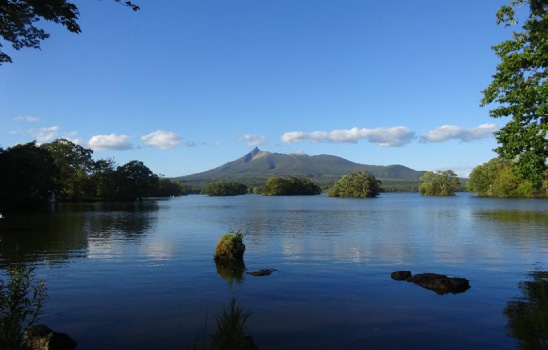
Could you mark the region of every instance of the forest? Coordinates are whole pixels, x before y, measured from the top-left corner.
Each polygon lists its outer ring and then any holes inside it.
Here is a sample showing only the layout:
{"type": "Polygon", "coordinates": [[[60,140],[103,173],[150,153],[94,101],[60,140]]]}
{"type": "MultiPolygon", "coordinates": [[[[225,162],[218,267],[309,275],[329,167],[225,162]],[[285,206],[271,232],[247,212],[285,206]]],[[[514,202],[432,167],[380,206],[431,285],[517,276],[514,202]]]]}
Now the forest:
{"type": "Polygon", "coordinates": [[[39,145],[35,142],[21,144],[5,149],[0,149],[0,211],[41,208],[53,201],[89,201],[140,200],[145,197],[166,197],[184,195],[188,193],[188,188],[179,182],[162,178],[155,174],[142,162],[134,160],[120,166],[112,159],[92,159],[93,151],[65,139],[58,139],[52,142],[39,145]]]}

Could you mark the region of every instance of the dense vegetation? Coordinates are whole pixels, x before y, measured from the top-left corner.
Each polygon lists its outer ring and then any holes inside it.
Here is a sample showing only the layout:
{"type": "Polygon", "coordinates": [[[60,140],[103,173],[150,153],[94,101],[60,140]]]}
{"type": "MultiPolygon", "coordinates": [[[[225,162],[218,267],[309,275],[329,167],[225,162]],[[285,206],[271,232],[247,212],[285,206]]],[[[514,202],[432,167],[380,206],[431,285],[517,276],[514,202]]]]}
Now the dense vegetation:
{"type": "MultiPolygon", "coordinates": [[[[521,31],[513,33],[512,38],[494,46],[493,49],[500,60],[490,85],[484,90],[483,105],[495,104],[495,108],[490,111],[490,115],[495,118],[512,118],[509,122],[495,134],[500,145],[496,150],[500,157],[506,161],[516,161],[512,168],[516,175],[531,182],[534,188],[532,192],[539,191],[546,178],[545,173],[547,168],[548,146],[547,138],[548,132],[548,94],[547,85],[548,73],[546,69],[548,65],[548,0],[511,0],[509,6],[502,6],[497,14],[497,24],[503,23],[506,27],[517,24],[517,18],[525,18],[521,31]],[[527,11],[524,16],[518,15],[518,11],[527,11]]],[[[529,194],[532,190],[526,189],[525,193],[529,194]]]]}
{"type": "Polygon", "coordinates": [[[360,171],[345,175],[339,180],[335,184],[332,188],[327,191],[327,195],[331,197],[356,197],[360,198],[371,197],[375,197],[381,192],[381,181],[377,180],[373,175],[365,171],[360,171]]]}
{"type": "Polygon", "coordinates": [[[247,193],[248,189],[246,185],[231,181],[220,180],[207,184],[200,193],[210,196],[229,196],[242,195],[247,193]]]}
{"type": "Polygon", "coordinates": [[[316,195],[322,192],[321,188],[315,184],[310,179],[304,178],[297,178],[292,176],[288,176],[284,178],[276,177],[272,177],[268,179],[262,188],[255,188],[254,192],[264,195],[274,196],[291,195],[316,195]]]}
{"type": "Polygon", "coordinates": [[[155,196],[173,196],[186,194],[187,190],[182,184],[165,179],[161,179],[140,161],[131,161],[121,166],[116,166],[113,160],[109,159],[92,160],[93,151],[73,143],[65,139],[58,139],[48,144],[38,145],[34,142],[14,146],[5,150],[0,149],[0,210],[31,208],[41,207],[53,198],[58,201],[122,200],[135,200],[155,196]]]}
{"type": "Polygon", "coordinates": [[[467,187],[468,191],[477,193],[481,196],[494,197],[548,197],[548,177],[545,173],[544,179],[538,187],[532,180],[521,178],[516,171],[516,163],[496,158],[473,169],[467,187]]]}
{"type": "Polygon", "coordinates": [[[460,183],[458,178],[456,174],[451,170],[445,170],[447,171],[432,172],[430,171],[425,173],[421,178],[423,182],[419,187],[419,191],[421,195],[432,196],[453,196],[456,190],[460,189],[460,183]]]}
{"type": "Polygon", "coordinates": [[[25,329],[33,324],[37,320],[43,306],[44,299],[47,297],[47,291],[44,280],[36,280],[33,272],[34,268],[21,265],[12,265],[7,272],[6,281],[0,278],[0,349],[25,349],[23,342],[25,329]]]}

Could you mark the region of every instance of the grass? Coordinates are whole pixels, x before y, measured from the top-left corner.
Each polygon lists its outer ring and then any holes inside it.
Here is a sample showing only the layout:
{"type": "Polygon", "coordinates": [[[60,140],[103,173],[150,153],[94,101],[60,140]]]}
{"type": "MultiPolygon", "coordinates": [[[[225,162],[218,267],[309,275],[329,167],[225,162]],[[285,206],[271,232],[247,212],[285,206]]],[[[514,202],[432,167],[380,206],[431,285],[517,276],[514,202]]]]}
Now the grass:
{"type": "MultiPolygon", "coordinates": [[[[232,298],[227,308],[223,308],[222,313],[216,317],[216,328],[213,332],[209,334],[209,341],[205,342],[199,339],[188,349],[193,350],[258,350],[251,337],[245,334],[245,324],[252,313],[236,305],[236,298],[232,298]]],[[[204,325],[204,334],[206,333],[204,325]]],[[[207,317],[206,322],[207,325],[207,317]]]]}

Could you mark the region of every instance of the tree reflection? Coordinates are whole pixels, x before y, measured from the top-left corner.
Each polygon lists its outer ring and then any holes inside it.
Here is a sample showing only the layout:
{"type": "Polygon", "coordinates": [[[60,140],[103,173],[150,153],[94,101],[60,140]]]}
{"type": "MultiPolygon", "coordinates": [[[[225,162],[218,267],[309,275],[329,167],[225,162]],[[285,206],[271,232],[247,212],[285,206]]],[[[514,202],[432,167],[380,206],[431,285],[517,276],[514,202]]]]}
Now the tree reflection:
{"type": "Polygon", "coordinates": [[[524,296],[509,301],[504,311],[505,316],[509,318],[507,328],[510,335],[518,340],[519,348],[529,350],[544,349],[548,349],[548,271],[535,271],[531,273],[531,280],[520,282],[519,287],[524,296]]]}

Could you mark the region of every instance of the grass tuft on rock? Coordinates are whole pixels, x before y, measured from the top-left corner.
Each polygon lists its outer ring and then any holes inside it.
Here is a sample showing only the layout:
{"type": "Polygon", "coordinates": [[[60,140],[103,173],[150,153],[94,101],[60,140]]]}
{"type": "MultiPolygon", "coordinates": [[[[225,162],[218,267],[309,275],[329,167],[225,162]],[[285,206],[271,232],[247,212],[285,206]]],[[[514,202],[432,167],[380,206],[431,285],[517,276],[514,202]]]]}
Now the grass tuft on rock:
{"type": "Polygon", "coordinates": [[[241,229],[235,231],[231,229],[228,233],[224,235],[219,239],[214,256],[214,260],[217,262],[224,262],[243,261],[243,255],[245,251],[245,245],[243,241],[245,234],[241,229]]]}

